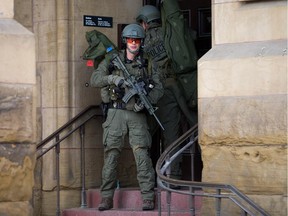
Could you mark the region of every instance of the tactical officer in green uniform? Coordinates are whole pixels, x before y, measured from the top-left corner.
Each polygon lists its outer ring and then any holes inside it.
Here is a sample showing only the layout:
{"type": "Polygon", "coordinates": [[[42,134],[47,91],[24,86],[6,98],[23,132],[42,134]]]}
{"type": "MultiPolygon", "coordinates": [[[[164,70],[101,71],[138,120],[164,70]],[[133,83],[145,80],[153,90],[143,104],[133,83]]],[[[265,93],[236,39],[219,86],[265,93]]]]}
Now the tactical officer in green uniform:
{"type": "MultiPolygon", "coordinates": [[[[148,128],[144,106],[135,95],[125,104],[121,99],[129,90],[129,85],[126,80],[125,73],[114,66],[112,61],[103,60],[98,67],[93,73],[90,80],[91,86],[102,88],[101,92],[102,100],[107,103],[108,102],[109,107],[106,120],[103,124],[104,164],[102,172],[102,181],[101,190],[102,200],[98,208],[101,211],[113,208],[113,197],[116,186],[117,175],[116,170],[120,153],[124,145],[124,136],[129,135],[129,142],[134,154],[137,170],[137,177],[139,184],[143,201],[142,210],[150,210],[154,209],[154,198],[155,172],[153,168],[151,159],[149,155],[149,149],[151,146],[151,137],[148,128]]],[[[158,100],[163,94],[164,91],[157,72],[153,72],[149,75],[146,70],[141,48],[141,45],[145,36],[145,31],[139,24],[130,24],[123,29],[122,36],[123,41],[126,45],[126,49],[119,52],[119,56],[131,75],[135,76],[136,80],[143,80],[151,87],[146,91],[149,92],[147,96],[152,104],[156,104],[158,100]]]]}
{"type": "MultiPolygon", "coordinates": [[[[181,129],[181,120],[184,114],[191,128],[197,121],[197,113],[189,108],[187,100],[184,97],[185,93],[185,89],[182,88],[172,67],[170,60],[167,55],[164,44],[164,39],[163,30],[161,26],[161,18],[160,11],[155,6],[149,5],[145,5],[140,10],[136,18],[137,22],[142,25],[146,32],[146,35],[144,41],[144,52],[147,56],[150,64],[152,68],[156,67],[161,74],[161,79],[164,86],[164,95],[158,102],[158,108],[157,115],[165,129],[163,132],[164,140],[164,150],[169,145],[179,138],[182,132],[181,129]]],[[[180,165],[181,158],[175,161],[175,162],[171,164],[171,171],[170,176],[171,178],[180,179],[182,174],[180,165]]],[[[188,80],[188,84],[192,84],[191,80],[188,80]]]]}

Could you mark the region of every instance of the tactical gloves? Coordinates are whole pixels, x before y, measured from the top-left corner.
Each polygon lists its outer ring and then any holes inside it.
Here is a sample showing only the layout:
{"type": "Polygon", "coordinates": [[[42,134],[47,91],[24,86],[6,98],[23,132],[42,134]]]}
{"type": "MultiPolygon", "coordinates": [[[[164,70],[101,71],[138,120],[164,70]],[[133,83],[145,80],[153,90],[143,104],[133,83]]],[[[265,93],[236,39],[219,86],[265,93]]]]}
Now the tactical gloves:
{"type": "Polygon", "coordinates": [[[139,112],[144,109],[144,104],[140,101],[141,102],[137,102],[134,104],[133,111],[135,112],[139,112]]]}
{"type": "Polygon", "coordinates": [[[123,77],[116,75],[108,75],[108,83],[109,85],[114,84],[118,87],[123,88],[126,86],[128,86],[128,84],[123,77]]]}

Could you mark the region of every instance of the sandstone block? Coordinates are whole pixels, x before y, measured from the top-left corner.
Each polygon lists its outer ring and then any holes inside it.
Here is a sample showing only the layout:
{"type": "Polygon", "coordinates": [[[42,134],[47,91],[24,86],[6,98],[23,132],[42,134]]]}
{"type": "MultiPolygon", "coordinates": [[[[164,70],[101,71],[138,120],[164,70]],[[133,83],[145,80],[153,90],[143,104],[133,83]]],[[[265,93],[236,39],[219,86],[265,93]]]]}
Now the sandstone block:
{"type": "Polygon", "coordinates": [[[35,158],[34,154],[35,150],[35,146],[31,145],[15,145],[1,144],[0,147],[1,151],[0,156],[0,201],[2,202],[29,201],[32,197],[32,189],[34,185],[34,176],[35,158]]]}
{"type": "Polygon", "coordinates": [[[35,76],[36,67],[35,60],[35,39],[33,34],[18,23],[12,19],[0,19],[0,42],[1,46],[0,55],[1,63],[2,67],[0,69],[0,78],[1,82],[12,83],[31,84],[35,84],[36,81],[35,76]]]}
{"type": "Polygon", "coordinates": [[[274,40],[287,38],[287,1],[268,1],[264,2],[254,1],[238,1],[216,0],[213,5],[213,11],[214,29],[216,29],[214,37],[215,44],[232,43],[254,41],[274,40]],[[279,20],[283,20],[283,22],[279,22],[279,20]],[[223,16],[224,12],[226,16],[223,16]]]}
{"type": "Polygon", "coordinates": [[[224,144],[241,145],[262,145],[266,144],[271,145],[280,145],[287,144],[287,97],[284,95],[265,95],[267,96],[235,97],[223,97],[199,100],[199,123],[201,121],[199,139],[202,145],[217,144],[226,145],[224,144]]]}
{"type": "Polygon", "coordinates": [[[15,216],[29,216],[33,215],[33,209],[31,205],[28,201],[24,201],[26,202],[0,202],[0,215],[6,216],[4,215],[15,216]]]}
{"type": "Polygon", "coordinates": [[[33,86],[19,85],[18,86],[12,85],[6,85],[2,84],[0,87],[1,96],[0,97],[0,123],[1,121],[0,130],[0,143],[11,143],[15,142],[19,143],[30,142],[34,143],[35,135],[34,131],[35,127],[35,122],[31,121],[31,119],[35,119],[34,107],[33,102],[33,86]]]}
{"type": "Polygon", "coordinates": [[[246,43],[223,44],[215,46],[202,57],[198,62],[198,97],[201,98],[213,97],[215,99],[216,97],[261,96],[281,94],[287,94],[287,40],[283,39],[284,40],[265,41],[246,43]]]}
{"type": "Polygon", "coordinates": [[[203,168],[202,177],[202,182],[210,182],[227,184],[231,184],[237,187],[238,189],[246,194],[255,194],[287,195],[287,146],[275,145],[221,145],[216,145],[202,146],[202,159],[204,164],[203,168]]]}
{"type": "MultiPolygon", "coordinates": [[[[261,208],[266,212],[272,216],[286,216],[287,214],[287,197],[279,195],[263,195],[259,196],[255,195],[249,195],[248,193],[248,197],[261,208]]],[[[230,200],[226,199],[221,199],[221,216],[241,215],[241,211],[240,207],[239,207],[230,200]]],[[[204,198],[202,199],[203,203],[201,211],[201,216],[208,216],[215,215],[216,211],[215,204],[216,199],[214,198],[204,198]]],[[[254,209],[246,205],[245,207],[255,213],[254,209]]]]}

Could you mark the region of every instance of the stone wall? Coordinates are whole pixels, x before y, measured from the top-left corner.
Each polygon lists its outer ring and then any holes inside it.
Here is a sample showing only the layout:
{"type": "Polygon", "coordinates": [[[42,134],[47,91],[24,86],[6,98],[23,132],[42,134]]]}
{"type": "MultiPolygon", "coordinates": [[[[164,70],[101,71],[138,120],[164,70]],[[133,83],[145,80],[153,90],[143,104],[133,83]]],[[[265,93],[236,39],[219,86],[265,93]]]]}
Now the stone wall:
{"type": "Polygon", "coordinates": [[[29,216],[33,213],[31,204],[32,198],[32,189],[34,185],[35,149],[35,142],[36,135],[35,130],[36,114],[35,85],[36,81],[35,70],[35,40],[34,35],[14,19],[14,1],[0,1],[0,60],[1,64],[0,71],[0,123],[1,121],[0,131],[0,215],[19,216],[29,216]]]}
{"type": "MultiPolygon", "coordinates": [[[[232,184],[238,188],[272,215],[287,215],[287,1],[231,1],[215,0],[212,5],[213,17],[213,48],[198,61],[199,74],[198,78],[199,94],[199,140],[201,145],[203,165],[202,181],[219,183],[232,184]]],[[[233,208],[231,202],[226,204],[224,215],[236,215],[239,209],[233,208]]],[[[211,215],[211,211],[215,211],[214,203],[207,200],[208,205],[203,210],[203,215],[211,215]]]]}

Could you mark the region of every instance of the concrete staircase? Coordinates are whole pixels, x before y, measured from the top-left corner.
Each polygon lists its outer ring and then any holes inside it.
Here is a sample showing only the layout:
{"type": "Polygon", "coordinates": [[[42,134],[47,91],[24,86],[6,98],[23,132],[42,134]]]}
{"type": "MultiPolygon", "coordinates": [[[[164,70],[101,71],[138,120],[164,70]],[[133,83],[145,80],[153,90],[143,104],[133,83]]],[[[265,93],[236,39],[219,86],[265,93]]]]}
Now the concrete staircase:
{"type": "MultiPolygon", "coordinates": [[[[140,194],[139,188],[122,188],[116,190],[114,197],[114,208],[110,210],[106,211],[98,211],[98,206],[101,200],[99,189],[89,189],[87,192],[87,208],[80,208],[66,209],[62,211],[62,216],[126,216],[158,216],[157,194],[157,190],[155,190],[155,210],[151,211],[142,211],[142,200],[140,194]]],[[[172,193],[171,200],[171,215],[176,216],[190,216],[189,207],[189,197],[186,195],[176,193],[172,193]]],[[[161,216],[168,216],[167,205],[166,201],[167,195],[165,191],[161,191],[161,216]]],[[[195,200],[196,216],[200,216],[201,204],[201,197],[196,197],[195,200]]]]}

